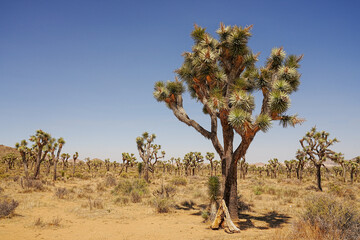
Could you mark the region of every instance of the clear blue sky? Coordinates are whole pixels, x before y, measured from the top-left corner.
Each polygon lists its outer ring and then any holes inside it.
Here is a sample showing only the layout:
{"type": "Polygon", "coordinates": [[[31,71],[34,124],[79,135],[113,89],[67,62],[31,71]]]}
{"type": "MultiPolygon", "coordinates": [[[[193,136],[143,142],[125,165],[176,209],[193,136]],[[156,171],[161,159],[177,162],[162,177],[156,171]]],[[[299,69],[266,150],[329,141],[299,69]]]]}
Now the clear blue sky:
{"type": "MultiPolygon", "coordinates": [[[[190,50],[192,41],[189,35],[195,23],[204,27],[214,36],[220,22],[230,25],[247,25],[254,24],[253,35],[249,43],[254,52],[262,52],[259,64],[263,64],[272,47],[283,46],[286,52],[293,54],[304,54],[301,70],[302,82],[299,90],[292,97],[292,106],[289,113],[297,113],[308,120],[304,124],[295,128],[283,129],[276,124],[267,134],[259,133],[248,150],[247,159],[250,163],[265,162],[274,157],[282,161],[293,158],[299,144],[298,140],[315,124],[319,130],[326,130],[341,141],[333,149],[344,153],[347,160],[360,154],[360,97],[358,93],[360,85],[360,17],[358,13],[360,5],[357,1],[136,1],[0,1],[0,144],[12,146],[18,141],[27,138],[39,128],[51,133],[54,138],[62,137],[67,141],[63,151],[73,154],[77,150],[81,159],[86,157],[119,160],[123,151],[137,153],[135,138],[145,131],[157,134],[157,141],[167,153],[167,158],[181,156],[190,151],[214,151],[210,142],[195,131],[177,120],[164,104],[156,102],[152,95],[154,81],[174,79],[173,71],[182,64],[181,52],[190,50]]],[[[208,117],[202,114],[200,105],[186,98],[185,105],[189,115],[205,126],[209,126],[208,117]]]]}

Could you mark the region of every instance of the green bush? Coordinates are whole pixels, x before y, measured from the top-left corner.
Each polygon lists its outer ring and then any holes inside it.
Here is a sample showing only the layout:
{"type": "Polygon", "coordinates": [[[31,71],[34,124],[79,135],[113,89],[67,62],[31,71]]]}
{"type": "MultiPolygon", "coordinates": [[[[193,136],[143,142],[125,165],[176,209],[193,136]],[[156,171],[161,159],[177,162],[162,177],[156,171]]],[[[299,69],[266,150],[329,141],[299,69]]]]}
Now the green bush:
{"type": "Polygon", "coordinates": [[[264,190],[263,187],[259,186],[255,186],[253,189],[255,195],[261,195],[262,194],[264,190]]]}
{"type": "Polygon", "coordinates": [[[132,202],[136,203],[141,202],[142,197],[148,194],[149,193],[148,186],[148,185],[145,180],[141,179],[137,179],[131,180],[126,179],[119,182],[112,192],[114,195],[121,194],[127,196],[129,196],[132,202]]]}
{"type": "Polygon", "coordinates": [[[207,184],[208,186],[208,191],[209,197],[211,202],[216,202],[220,193],[220,182],[218,177],[216,176],[210,176],[207,184]]]}

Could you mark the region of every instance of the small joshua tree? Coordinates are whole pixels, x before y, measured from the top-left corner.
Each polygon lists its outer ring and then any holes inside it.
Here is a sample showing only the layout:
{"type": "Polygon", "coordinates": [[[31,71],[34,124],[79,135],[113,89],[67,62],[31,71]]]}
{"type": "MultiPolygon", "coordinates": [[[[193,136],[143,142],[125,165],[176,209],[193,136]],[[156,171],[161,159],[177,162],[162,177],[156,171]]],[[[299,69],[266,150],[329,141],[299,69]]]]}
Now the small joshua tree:
{"type": "Polygon", "coordinates": [[[64,154],[61,154],[61,158],[63,166],[63,171],[65,172],[67,168],[68,162],[69,157],[70,159],[70,154],[66,153],[62,153],[64,154]]]}
{"type": "Polygon", "coordinates": [[[358,171],[360,164],[355,161],[352,160],[348,162],[347,167],[350,173],[350,179],[352,185],[354,181],[354,173],[356,173],[358,171]]]}
{"type": "Polygon", "coordinates": [[[134,154],[132,152],[131,154],[127,153],[123,152],[125,153],[122,153],[123,167],[125,167],[125,172],[128,172],[128,168],[129,166],[133,167],[134,164],[137,159],[136,158],[134,154]]]}
{"type": "Polygon", "coordinates": [[[304,168],[305,166],[308,161],[308,159],[307,154],[299,149],[298,148],[296,155],[296,159],[295,166],[297,178],[298,178],[301,182],[303,178],[303,174],[304,168]]]}
{"type": "Polygon", "coordinates": [[[248,162],[247,164],[245,158],[241,158],[243,159],[240,159],[239,163],[238,161],[240,172],[240,178],[245,179],[248,169],[249,165],[248,162]]]}
{"type": "Polygon", "coordinates": [[[336,138],[332,139],[329,138],[329,133],[324,131],[318,132],[314,126],[301,140],[299,140],[302,148],[301,152],[306,155],[313,164],[316,169],[317,183],[319,191],[322,191],[321,180],[321,167],[324,166],[324,162],[329,159],[335,161],[341,156],[328,148],[338,141],[336,138]]]}
{"type": "Polygon", "coordinates": [[[16,143],[15,147],[19,152],[21,156],[24,169],[26,179],[30,178],[29,177],[28,168],[29,160],[29,156],[31,153],[31,149],[28,148],[27,145],[28,144],[26,140],[22,140],[21,143],[16,143]]]}
{"type": "Polygon", "coordinates": [[[284,162],[287,172],[287,177],[290,178],[291,178],[292,173],[292,169],[295,168],[295,167],[297,163],[297,161],[295,160],[285,160],[284,162]]]}
{"type": "Polygon", "coordinates": [[[16,161],[17,161],[17,158],[15,154],[13,153],[9,153],[2,157],[3,162],[7,165],[5,166],[7,166],[6,171],[13,169],[16,161]]]}
{"type": "Polygon", "coordinates": [[[54,163],[54,171],[53,180],[56,181],[57,179],[57,166],[63,146],[65,144],[65,140],[61,137],[57,140],[57,147],[58,145],[56,156],[54,163]]]}
{"type": "MultiPolygon", "coordinates": [[[[142,134],[143,135],[136,138],[137,147],[139,152],[140,157],[143,161],[144,165],[144,178],[148,183],[149,181],[149,171],[153,171],[153,167],[156,163],[158,159],[162,158],[164,155],[162,157],[157,155],[159,150],[162,149],[160,145],[153,144],[154,139],[155,141],[156,135],[154,134],[149,135],[146,131],[142,134]]],[[[165,151],[161,153],[165,154],[165,151]]]]}
{"type": "Polygon", "coordinates": [[[73,154],[73,174],[72,174],[74,178],[75,173],[76,161],[79,155],[78,152],[75,152],[74,156],[73,154]]]}
{"type": "Polygon", "coordinates": [[[280,163],[279,163],[277,158],[273,158],[275,159],[271,159],[267,162],[269,163],[268,165],[271,172],[271,178],[275,178],[277,177],[277,173],[279,169],[280,165],[280,163]]]}
{"type": "Polygon", "coordinates": [[[213,162],[215,156],[214,153],[208,152],[206,154],[206,158],[210,163],[210,176],[213,176],[214,163],[213,162]]]}
{"type": "Polygon", "coordinates": [[[51,147],[49,145],[51,138],[50,134],[47,133],[41,130],[37,130],[35,135],[32,135],[29,140],[34,143],[33,148],[35,150],[37,154],[34,172],[34,179],[38,178],[40,173],[40,167],[51,147]]]}

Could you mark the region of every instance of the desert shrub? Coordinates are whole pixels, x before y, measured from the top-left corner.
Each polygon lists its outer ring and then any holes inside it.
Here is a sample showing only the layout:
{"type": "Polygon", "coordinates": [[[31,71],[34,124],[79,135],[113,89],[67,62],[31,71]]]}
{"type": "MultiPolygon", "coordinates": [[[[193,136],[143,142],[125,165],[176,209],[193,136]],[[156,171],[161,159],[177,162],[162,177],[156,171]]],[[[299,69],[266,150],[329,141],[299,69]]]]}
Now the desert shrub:
{"type": "Polygon", "coordinates": [[[329,193],[339,197],[343,197],[347,199],[354,200],[356,199],[356,195],[355,194],[351,188],[344,188],[336,184],[332,183],[330,183],[328,189],[328,191],[329,193]]]}
{"type": "Polygon", "coordinates": [[[109,174],[107,174],[105,178],[105,186],[108,187],[112,187],[116,186],[116,179],[113,175],[109,174]]]}
{"type": "Polygon", "coordinates": [[[115,202],[115,204],[123,205],[127,205],[129,202],[130,201],[128,197],[117,197],[114,202],[115,202]]]}
{"type": "Polygon", "coordinates": [[[55,196],[60,199],[64,199],[69,193],[69,191],[65,188],[56,188],[55,192],[55,196]]]}
{"type": "Polygon", "coordinates": [[[36,191],[44,191],[45,189],[42,182],[39,180],[29,179],[21,178],[20,184],[23,189],[28,190],[32,189],[36,191]]]}
{"type": "Polygon", "coordinates": [[[254,194],[257,195],[261,195],[264,191],[263,187],[261,186],[255,186],[253,189],[254,194]]]}
{"type": "Polygon", "coordinates": [[[103,203],[101,199],[96,199],[92,201],[92,207],[98,209],[103,209],[104,207],[103,203]]]}
{"type": "Polygon", "coordinates": [[[0,188],[0,193],[3,193],[4,191],[4,190],[1,186],[0,188]]]}
{"type": "Polygon", "coordinates": [[[11,199],[5,196],[4,196],[0,198],[0,218],[8,216],[12,214],[17,207],[18,207],[19,203],[13,199],[11,199]]]}
{"type": "Polygon", "coordinates": [[[173,197],[176,193],[176,187],[173,186],[168,184],[169,185],[166,185],[162,184],[160,188],[154,191],[153,194],[156,197],[165,197],[169,198],[173,197]]]}
{"type": "Polygon", "coordinates": [[[142,194],[141,192],[137,190],[133,190],[130,194],[130,196],[131,202],[136,203],[138,203],[142,201],[142,194]]]}
{"type": "Polygon", "coordinates": [[[210,216],[210,213],[207,211],[205,210],[201,212],[201,216],[204,220],[205,223],[209,218],[210,216]]]}
{"type": "Polygon", "coordinates": [[[99,192],[103,191],[106,191],[105,187],[105,183],[101,182],[99,183],[97,183],[96,187],[97,191],[101,191],[99,192]]]}
{"type": "Polygon", "coordinates": [[[46,225],[45,224],[41,218],[40,217],[38,218],[34,221],[34,226],[42,227],[46,225]]]}
{"type": "Polygon", "coordinates": [[[284,190],[283,191],[283,195],[287,197],[294,198],[299,196],[299,194],[298,190],[292,189],[286,189],[284,190]]]}
{"type": "Polygon", "coordinates": [[[174,206],[173,200],[172,200],[168,198],[157,197],[153,199],[153,205],[158,213],[167,213],[171,211],[171,210],[174,206]]]}
{"type": "Polygon", "coordinates": [[[148,186],[145,180],[141,179],[135,179],[131,181],[131,180],[126,179],[119,182],[112,192],[113,194],[117,194],[121,193],[125,195],[131,195],[132,192],[136,192],[140,194],[140,195],[144,195],[148,194],[149,190],[148,191],[148,186]]]}
{"type": "Polygon", "coordinates": [[[49,226],[53,226],[58,227],[60,226],[60,221],[61,223],[62,219],[58,217],[56,217],[52,219],[48,224],[49,226]]]}
{"type": "Polygon", "coordinates": [[[177,186],[185,186],[187,185],[187,181],[186,178],[180,177],[176,177],[171,180],[172,184],[176,185],[177,186]]]}
{"type": "Polygon", "coordinates": [[[320,194],[309,197],[306,201],[305,204],[305,211],[302,216],[301,220],[310,225],[316,228],[325,235],[334,236],[340,236],[339,240],[340,239],[344,239],[353,240],[360,238],[360,213],[354,207],[347,204],[342,203],[330,196],[320,194]]]}

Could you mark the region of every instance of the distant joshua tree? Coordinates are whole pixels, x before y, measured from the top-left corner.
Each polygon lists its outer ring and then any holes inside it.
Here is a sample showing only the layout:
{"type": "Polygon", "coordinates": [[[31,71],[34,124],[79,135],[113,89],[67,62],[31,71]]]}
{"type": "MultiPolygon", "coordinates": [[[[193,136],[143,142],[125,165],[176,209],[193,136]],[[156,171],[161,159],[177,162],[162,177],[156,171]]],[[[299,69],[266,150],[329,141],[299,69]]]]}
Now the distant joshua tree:
{"type": "Polygon", "coordinates": [[[165,153],[164,151],[161,152],[163,156],[157,156],[158,152],[161,148],[161,146],[159,145],[153,144],[154,139],[155,141],[156,135],[154,134],[149,135],[146,131],[142,134],[143,135],[136,138],[137,147],[141,158],[143,160],[144,166],[144,178],[148,183],[149,181],[149,171],[153,172],[154,170],[153,168],[157,161],[159,159],[164,157],[165,153]]]}
{"type": "Polygon", "coordinates": [[[64,139],[60,137],[57,141],[58,147],[56,157],[54,163],[54,171],[53,180],[56,181],[57,179],[57,164],[59,160],[62,148],[65,143],[64,139]]]}
{"type": "Polygon", "coordinates": [[[210,163],[210,176],[213,176],[214,165],[213,161],[215,156],[214,153],[208,152],[206,154],[206,158],[210,163]]]}
{"type": "Polygon", "coordinates": [[[285,160],[284,162],[287,172],[287,177],[290,178],[291,178],[292,172],[292,170],[296,167],[297,161],[295,160],[285,160]]]}
{"type": "Polygon", "coordinates": [[[125,167],[125,172],[128,172],[128,167],[133,167],[133,164],[134,166],[136,160],[137,160],[134,154],[132,152],[131,154],[127,153],[123,152],[125,153],[122,153],[123,167],[125,167]]]}
{"type": "Polygon", "coordinates": [[[75,174],[76,160],[77,160],[79,155],[78,152],[74,152],[76,153],[73,155],[73,174],[72,174],[74,178],[75,174]]]}
{"type": "Polygon", "coordinates": [[[6,154],[6,155],[2,157],[2,161],[6,164],[7,168],[6,166],[6,171],[13,169],[16,161],[17,161],[17,158],[15,154],[13,153],[10,153],[6,154]]]}
{"type": "Polygon", "coordinates": [[[299,141],[302,148],[299,152],[305,154],[308,158],[313,164],[316,169],[317,183],[319,191],[322,191],[321,180],[321,167],[324,166],[324,162],[329,159],[335,161],[341,156],[337,153],[329,149],[333,144],[339,142],[336,138],[332,139],[329,138],[329,133],[324,131],[318,132],[314,126],[309,132],[307,132],[305,136],[299,141]]]}

